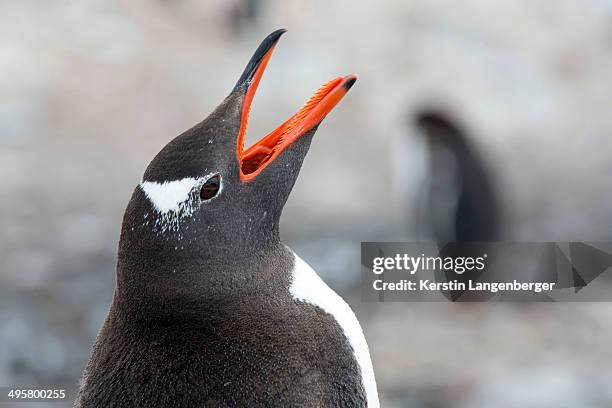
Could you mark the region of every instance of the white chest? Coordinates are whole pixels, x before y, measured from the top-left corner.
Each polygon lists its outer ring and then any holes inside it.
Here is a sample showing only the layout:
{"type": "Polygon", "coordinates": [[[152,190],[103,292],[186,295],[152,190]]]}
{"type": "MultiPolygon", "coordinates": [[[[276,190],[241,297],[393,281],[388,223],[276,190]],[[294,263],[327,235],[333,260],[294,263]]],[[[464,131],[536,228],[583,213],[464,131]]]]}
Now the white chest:
{"type": "Polygon", "coordinates": [[[352,347],[361,370],[362,379],[369,408],[376,408],[380,407],[374,373],[368,347],[361,327],[355,315],[347,303],[327,285],[311,267],[296,254],[294,253],[295,260],[291,287],[290,292],[294,299],[306,302],[315,305],[334,317],[342,329],[352,347]]]}

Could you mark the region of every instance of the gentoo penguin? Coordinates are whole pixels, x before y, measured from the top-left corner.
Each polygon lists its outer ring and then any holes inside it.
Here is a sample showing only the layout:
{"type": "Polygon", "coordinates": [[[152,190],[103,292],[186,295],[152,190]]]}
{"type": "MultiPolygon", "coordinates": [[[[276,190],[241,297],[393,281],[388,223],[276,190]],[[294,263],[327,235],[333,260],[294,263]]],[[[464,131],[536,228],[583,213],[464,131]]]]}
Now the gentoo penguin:
{"type": "Polygon", "coordinates": [[[259,46],[231,93],[208,118],[169,142],[149,164],[125,211],[119,245],[116,288],[110,311],[94,345],[75,405],[82,408],[97,407],[379,407],[378,395],[368,348],[361,327],[349,306],[321,280],[314,270],[279,239],[279,219],[318,125],[354,84],[357,75],[336,78],[323,85],[297,113],[248,149],[243,148],[251,102],[276,43],[285,30],[278,30],[269,35],[259,46]]]}
{"type": "MultiPolygon", "coordinates": [[[[429,151],[430,163],[430,179],[427,210],[432,235],[437,241],[442,242],[439,254],[442,258],[479,257],[491,249],[478,243],[498,240],[499,210],[497,196],[484,161],[472,145],[469,134],[448,115],[437,109],[425,109],[418,113],[415,119],[417,126],[422,133],[429,151]],[[456,241],[449,246],[443,241],[456,241]]],[[[477,281],[485,271],[473,271],[459,275],[453,271],[436,271],[437,282],[459,281],[467,286],[469,280],[477,281]]],[[[493,295],[485,292],[456,291],[442,292],[453,301],[482,301],[493,295]]]]}
{"type": "Polygon", "coordinates": [[[429,190],[429,217],[432,227],[432,234],[438,241],[493,241],[498,240],[499,208],[496,193],[484,162],[474,147],[465,131],[446,114],[434,109],[427,109],[418,113],[415,120],[418,128],[422,132],[430,154],[431,174],[431,182],[429,190]]]}

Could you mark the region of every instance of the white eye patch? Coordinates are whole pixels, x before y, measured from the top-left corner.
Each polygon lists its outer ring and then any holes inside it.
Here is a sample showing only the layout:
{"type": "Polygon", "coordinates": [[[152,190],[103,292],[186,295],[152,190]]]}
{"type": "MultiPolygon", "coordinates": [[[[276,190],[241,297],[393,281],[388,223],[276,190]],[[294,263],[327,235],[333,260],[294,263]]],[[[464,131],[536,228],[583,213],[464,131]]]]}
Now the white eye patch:
{"type": "Polygon", "coordinates": [[[212,173],[203,177],[197,178],[186,178],[178,180],[159,183],[160,182],[142,181],[139,186],[160,216],[156,220],[155,225],[161,228],[162,232],[169,230],[178,230],[182,218],[191,216],[200,202],[191,196],[193,190],[202,186],[208,179],[217,173],[212,173]]]}
{"type": "Polygon", "coordinates": [[[154,206],[158,212],[164,214],[173,211],[178,212],[181,208],[181,204],[185,203],[189,198],[190,192],[198,181],[198,179],[192,178],[184,178],[184,179],[162,183],[145,181],[141,182],[140,186],[144,193],[154,206]]]}

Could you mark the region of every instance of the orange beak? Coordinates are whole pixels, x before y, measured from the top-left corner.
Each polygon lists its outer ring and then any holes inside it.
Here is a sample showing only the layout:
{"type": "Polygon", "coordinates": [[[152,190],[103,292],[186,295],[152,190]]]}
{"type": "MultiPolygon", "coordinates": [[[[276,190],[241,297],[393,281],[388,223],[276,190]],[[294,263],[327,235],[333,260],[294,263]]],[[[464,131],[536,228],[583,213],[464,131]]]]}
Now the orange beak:
{"type": "Polygon", "coordinates": [[[254,63],[249,64],[248,68],[252,64],[250,77],[247,81],[247,88],[242,110],[241,120],[237,142],[237,155],[240,165],[240,180],[248,181],[253,179],[289,146],[303,135],[317,126],[345,95],[357,79],[357,75],[353,74],[333,79],[320,87],[298,111],[273,131],[245,150],[244,144],[252,101],[264,72],[277,42],[284,30],[279,30],[268,37],[256,52],[261,54],[254,63]]]}

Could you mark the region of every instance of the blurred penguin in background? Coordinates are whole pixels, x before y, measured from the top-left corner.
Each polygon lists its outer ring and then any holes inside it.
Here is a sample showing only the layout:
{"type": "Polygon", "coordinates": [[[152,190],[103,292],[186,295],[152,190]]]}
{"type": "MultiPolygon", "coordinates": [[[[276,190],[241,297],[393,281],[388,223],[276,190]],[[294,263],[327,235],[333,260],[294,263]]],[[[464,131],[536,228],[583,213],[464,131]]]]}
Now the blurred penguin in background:
{"type": "Polygon", "coordinates": [[[498,239],[499,213],[496,194],[483,161],[477,151],[472,147],[469,135],[458,125],[443,113],[435,110],[423,110],[416,115],[415,120],[416,125],[425,140],[429,154],[430,174],[427,195],[428,220],[433,238],[439,241],[460,241],[464,242],[483,241],[494,241],[498,239]]]}
{"type": "MultiPolygon", "coordinates": [[[[461,243],[488,242],[498,240],[499,212],[498,202],[491,180],[481,157],[471,145],[470,135],[444,113],[434,110],[423,110],[416,115],[415,123],[425,141],[429,155],[429,175],[426,187],[426,210],[421,214],[430,230],[431,237],[439,243],[441,257],[473,257],[482,255],[482,249],[478,245],[461,243]],[[447,246],[447,242],[459,242],[447,246]]],[[[482,272],[459,275],[451,271],[439,271],[436,275],[436,280],[441,281],[455,280],[466,283],[470,279],[478,279],[482,272]]],[[[468,301],[475,300],[472,293],[457,290],[444,293],[451,301],[468,301]]]]}

